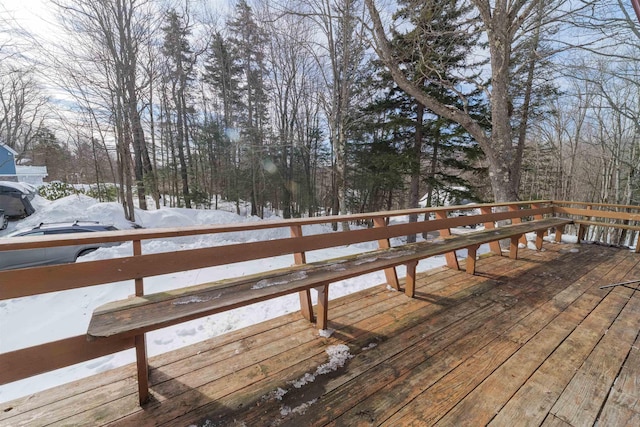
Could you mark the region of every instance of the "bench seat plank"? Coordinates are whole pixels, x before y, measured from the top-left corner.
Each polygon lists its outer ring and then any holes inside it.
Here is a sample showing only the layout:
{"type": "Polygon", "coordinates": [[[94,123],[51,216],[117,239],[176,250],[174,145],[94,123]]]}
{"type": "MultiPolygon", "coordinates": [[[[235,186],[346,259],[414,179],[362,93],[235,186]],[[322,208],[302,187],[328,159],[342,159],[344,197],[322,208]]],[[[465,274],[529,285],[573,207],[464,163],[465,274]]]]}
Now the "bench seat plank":
{"type": "Polygon", "coordinates": [[[231,279],[197,285],[108,303],[95,309],[87,331],[88,339],[104,338],[117,335],[121,337],[133,336],[154,330],[281,296],[323,286],[342,280],[400,265],[413,263],[421,259],[491,242],[553,227],[561,227],[572,220],[557,218],[548,218],[492,229],[468,233],[430,242],[421,242],[388,249],[384,248],[360,254],[327,260],[231,279]]]}

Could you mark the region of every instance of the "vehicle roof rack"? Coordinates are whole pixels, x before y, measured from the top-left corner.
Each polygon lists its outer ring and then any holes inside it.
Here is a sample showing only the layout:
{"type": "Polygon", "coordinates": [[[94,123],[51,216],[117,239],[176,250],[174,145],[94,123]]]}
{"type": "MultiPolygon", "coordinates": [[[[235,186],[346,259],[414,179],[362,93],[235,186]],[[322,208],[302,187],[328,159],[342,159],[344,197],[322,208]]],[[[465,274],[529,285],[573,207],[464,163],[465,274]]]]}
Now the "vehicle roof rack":
{"type": "Polygon", "coordinates": [[[37,226],[33,227],[33,229],[38,229],[44,226],[53,226],[58,225],[67,224],[71,223],[71,226],[80,226],[83,224],[100,224],[100,222],[98,221],[78,220],[74,220],[76,221],[63,221],[46,223],[44,222],[39,223],[37,226]]]}

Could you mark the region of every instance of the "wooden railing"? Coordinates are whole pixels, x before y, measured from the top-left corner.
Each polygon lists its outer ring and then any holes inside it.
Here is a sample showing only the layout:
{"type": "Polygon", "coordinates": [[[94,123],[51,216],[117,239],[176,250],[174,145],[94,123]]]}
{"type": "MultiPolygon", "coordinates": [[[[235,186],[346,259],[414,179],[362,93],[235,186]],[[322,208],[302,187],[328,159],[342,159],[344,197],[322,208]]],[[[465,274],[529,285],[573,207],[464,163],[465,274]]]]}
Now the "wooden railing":
{"type": "Polygon", "coordinates": [[[640,206],[577,202],[553,201],[554,211],[557,215],[566,216],[573,219],[577,228],[578,241],[587,240],[617,246],[635,246],[635,252],[640,254],[640,206]]]}
{"type": "MultiPolygon", "coordinates": [[[[599,216],[637,223],[640,217],[634,213],[610,212],[599,210],[597,216],[585,207],[575,208],[573,202],[554,202],[542,200],[496,204],[483,204],[370,213],[366,214],[205,226],[198,226],[91,233],[81,237],[72,236],[31,237],[0,239],[0,257],[3,251],[104,242],[132,242],[132,255],[124,257],[59,265],[0,271],[0,301],[98,285],[127,286],[129,294],[144,295],[144,278],[178,272],[284,255],[292,255],[292,263],[305,263],[305,252],[364,242],[378,242],[379,247],[385,247],[391,238],[435,231],[446,237],[451,228],[479,224],[492,229],[498,221],[510,220],[516,222],[552,215],[556,212],[581,218],[599,216]],[[143,253],[142,241],[221,233],[236,233],[277,228],[288,229],[290,236],[272,240],[233,244],[163,253],[143,253]],[[316,224],[340,223],[345,221],[367,223],[372,227],[323,234],[303,235],[301,227],[316,224]],[[417,214],[430,219],[408,224],[405,219],[411,214],[417,214]]],[[[0,354],[0,385],[132,348],[142,349],[134,338],[101,340],[88,343],[85,334],[0,354]]],[[[398,281],[394,270],[385,271],[388,282],[398,281]]],[[[447,256],[447,265],[457,268],[455,254],[447,256]]],[[[10,329],[10,333],[20,333],[18,325],[1,325],[10,329]]],[[[490,250],[499,253],[500,249],[498,245],[492,245],[490,250]]],[[[301,307],[303,313],[311,307],[301,307]]]]}

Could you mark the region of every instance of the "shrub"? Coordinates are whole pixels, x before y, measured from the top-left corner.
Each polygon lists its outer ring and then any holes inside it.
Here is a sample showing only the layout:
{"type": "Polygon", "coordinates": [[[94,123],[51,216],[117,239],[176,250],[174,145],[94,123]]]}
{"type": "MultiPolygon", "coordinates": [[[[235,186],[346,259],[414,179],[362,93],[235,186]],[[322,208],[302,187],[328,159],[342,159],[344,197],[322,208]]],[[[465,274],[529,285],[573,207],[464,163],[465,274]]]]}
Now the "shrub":
{"type": "Polygon", "coordinates": [[[38,191],[41,196],[49,200],[56,200],[70,195],[79,194],[84,194],[83,190],[79,190],[73,187],[72,185],[57,181],[55,182],[48,183],[41,187],[40,187],[38,191]]]}

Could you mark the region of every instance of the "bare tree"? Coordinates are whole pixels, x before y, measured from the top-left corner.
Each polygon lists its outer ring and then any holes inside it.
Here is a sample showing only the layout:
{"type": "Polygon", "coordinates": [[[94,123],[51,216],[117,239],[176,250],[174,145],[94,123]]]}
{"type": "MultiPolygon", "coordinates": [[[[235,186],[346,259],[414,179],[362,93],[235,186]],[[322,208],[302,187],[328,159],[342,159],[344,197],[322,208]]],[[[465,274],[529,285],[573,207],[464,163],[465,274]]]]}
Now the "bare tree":
{"type": "Polygon", "coordinates": [[[45,107],[49,99],[44,96],[39,83],[36,79],[33,72],[20,68],[0,64],[0,141],[18,152],[20,158],[22,153],[29,149],[36,131],[43,125],[45,107]]]}
{"type": "MultiPolygon", "coordinates": [[[[309,46],[309,51],[317,63],[325,88],[321,101],[328,123],[329,138],[333,151],[334,160],[333,169],[333,182],[334,192],[332,214],[347,214],[347,175],[348,171],[347,140],[350,129],[350,113],[353,108],[356,81],[361,65],[364,60],[364,47],[363,4],[358,0],[306,0],[293,7],[287,7],[287,13],[291,13],[305,18],[309,24],[316,28],[323,39],[321,43],[315,43],[309,46]]],[[[342,225],[343,229],[348,229],[349,225],[345,221],[342,225]]]]}
{"type": "MultiPolygon", "coordinates": [[[[141,79],[139,65],[141,50],[146,40],[153,32],[156,21],[151,4],[148,0],[116,0],[112,2],[93,0],[65,1],[61,0],[54,2],[60,9],[60,19],[78,43],[66,52],[78,64],[70,72],[83,74],[87,84],[98,87],[107,93],[102,98],[108,100],[117,139],[119,159],[122,163],[120,169],[124,175],[123,182],[127,188],[127,172],[130,153],[133,148],[133,170],[135,175],[139,207],[146,210],[146,185],[150,186],[153,194],[156,185],[141,119],[140,91],[146,83],[141,79]]],[[[134,214],[131,191],[127,190],[125,208],[128,219],[134,220],[134,214]]]]}

